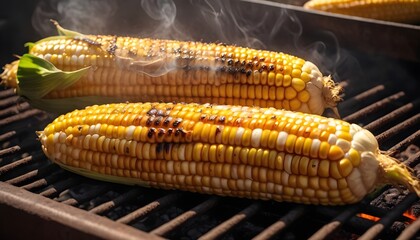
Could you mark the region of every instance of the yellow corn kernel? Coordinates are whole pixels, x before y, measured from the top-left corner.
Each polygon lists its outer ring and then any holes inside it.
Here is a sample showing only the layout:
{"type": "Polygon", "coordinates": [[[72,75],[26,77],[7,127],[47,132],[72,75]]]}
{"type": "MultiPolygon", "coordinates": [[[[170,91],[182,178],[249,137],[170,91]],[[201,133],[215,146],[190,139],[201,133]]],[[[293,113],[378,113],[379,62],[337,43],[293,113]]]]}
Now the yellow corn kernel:
{"type": "MultiPolygon", "coordinates": [[[[337,205],[357,202],[374,189],[376,183],[381,180],[380,175],[387,166],[391,166],[393,176],[403,176],[396,183],[412,182],[406,169],[379,154],[373,135],[362,129],[358,129],[350,142],[342,138],[334,139],[337,130],[345,132],[349,125],[339,120],[329,119],[319,116],[266,108],[238,106],[225,106],[212,104],[152,103],[123,103],[88,107],[83,110],[75,111],[60,117],[39,133],[43,151],[52,160],[77,173],[109,181],[117,181],[121,183],[194,191],[211,194],[291,201],[303,203],[337,205]],[[377,163],[373,161],[384,161],[384,164],[377,163]]],[[[416,184],[405,183],[416,192],[416,184]]],[[[392,181],[392,177],[385,181],[392,181]]]]}
{"type": "Polygon", "coordinates": [[[420,19],[420,1],[416,0],[381,0],[359,1],[354,4],[350,4],[343,0],[310,0],[304,4],[304,8],[313,9],[342,14],[349,15],[395,22],[412,23],[418,22],[420,19]]]}

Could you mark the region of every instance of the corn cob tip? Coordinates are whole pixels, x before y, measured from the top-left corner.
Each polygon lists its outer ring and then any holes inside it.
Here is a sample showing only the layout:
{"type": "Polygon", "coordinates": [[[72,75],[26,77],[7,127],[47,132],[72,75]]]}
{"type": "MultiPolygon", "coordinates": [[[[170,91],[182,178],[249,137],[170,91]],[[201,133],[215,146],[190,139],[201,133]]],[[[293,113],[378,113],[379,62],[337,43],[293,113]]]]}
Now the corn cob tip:
{"type": "Polygon", "coordinates": [[[382,168],[383,181],[392,184],[394,183],[403,185],[411,191],[416,193],[420,198],[420,181],[412,175],[413,170],[404,164],[400,162],[396,159],[386,154],[379,153],[378,160],[382,168]]]}
{"type": "Polygon", "coordinates": [[[343,88],[332,80],[331,76],[327,76],[323,78],[323,83],[324,87],[323,92],[324,100],[325,98],[326,107],[332,109],[333,113],[337,116],[334,117],[340,118],[340,116],[337,107],[337,103],[341,101],[342,100],[340,96],[340,95],[343,91],[343,88]]]}
{"type": "Polygon", "coordinates": [[[17,73],[17,69],[19,64],[19,60],[16,60],[11,63],[7,64],[3,67],[3,71],[0,75],[0,80],[1,78],[0,84],[8,87],[15,88],[17,87],[17,76],[16,78],[17,73]]]}

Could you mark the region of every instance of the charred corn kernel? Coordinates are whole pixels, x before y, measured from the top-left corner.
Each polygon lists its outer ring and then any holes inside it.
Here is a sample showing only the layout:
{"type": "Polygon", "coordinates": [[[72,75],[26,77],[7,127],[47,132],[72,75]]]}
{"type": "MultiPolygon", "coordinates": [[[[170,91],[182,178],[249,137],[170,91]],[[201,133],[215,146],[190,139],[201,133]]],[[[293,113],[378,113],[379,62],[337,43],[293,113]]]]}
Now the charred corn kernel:
{"type": "Polygon", "coordinates": [[[418,0],[363,0],[348,1],[344,0],[311,0],[304,4],[305,8],[318,10],[342,14],[376,19],[389,21],[409,23],[414,23],[420,21],[420,1],[418,0]]]}
{"type": "Polygon", "coordinates": [[[389,157],[380,154],[377,143],[372,134],[356,125],[349,125],[345,122],[314,115],[267,108],[206,104],[146,103],[125,103],[94,106],[72,112],[59,117],[38,134],[44,153],[52,160],[64,168],[83,175],[106,181],[162,188],[169,188],[213,194],[305,203],[333,205],[358,202],[378,185],[381,181],[401,183],[419,194],[419,181],[411,176],[407,168],[401,166],[389,157]],[[338,131],[352,136],[350,141],[339,138],[334,141],[330,140],[338,131]],[[328,124],[336,126],[328,128],[328,124]]]}

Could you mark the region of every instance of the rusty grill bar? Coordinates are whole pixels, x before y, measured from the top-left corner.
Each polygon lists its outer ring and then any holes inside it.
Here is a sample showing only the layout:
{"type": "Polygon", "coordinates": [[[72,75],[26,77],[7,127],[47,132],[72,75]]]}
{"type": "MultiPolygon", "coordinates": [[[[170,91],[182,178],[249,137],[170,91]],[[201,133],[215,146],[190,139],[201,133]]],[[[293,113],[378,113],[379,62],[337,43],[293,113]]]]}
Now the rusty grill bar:
{"type": "MultiPolygon", "coordinates": [[[[349,238],[360,236],[362,240],[380,237],[385,239],[420,236],[418,232],[419,219],[409,224],[409,219],[401,214],[409,209],[418,217],[420,208],[419,199],[415,194],[404,192],[401,202],[391,209],[384,209],[376,205],[388,197],[389,192],[396,189],[386,187],[358,204],[339,207],[309,206],[287,203],[280,203],[228,198],[173,191],[164,191],[118,185],[90,180],[65,171],[48,161],[41,151],[34,131],[44,127],[50,117],[43,112],[32,109],[16,97],[10,89],[1,89],[0,94],[0,103],[5,107],[18,110],[12,113],[2,113],[0,122],[3,129],[0,134],[0,184],[7,185],[9,190],[23,189],[30,192],[24,194],[29,202],[40,197],[56,202],[60,206],[54,209],[58,214],[62,212],[61,206],[68,205],[76,207],[75,211],[100,218],[111,219],[112,225],[128,227],[133,235],[146,234],[157,237],[172,238],[185,237],[189,238],[210,239],[225,237],[263,239],[278,237],[320,239],[342,236],[349,238]],[[365,213],[381,219],[377,222],[359,217],[357,213],[365,213]],[[311,224],[306,233],[299,232],[299,226],[306,225],[311,224]]],[[[416,169],[420,167],[419,133],[418,124],[420,119],[418,97],[411,97],[404,91],[385,85],[368,86],[345,99],[340,109],[345,115],[343,119],[361,124],[368,129],[374,132],[379,142],[393,151],[392,155],[402,160],[408,165],[416,169]],[[358,110],[346,112],[350,105],[358,105],[358,110]],[[365,121],[367,113],[373,115],[370,121],[365,121]]],[[[110,238],[106,234],[100,233],[101,225],[94,231],[90,229],[89,237],[110,238]]],[[[0,201],[14,209],[13,203],[5,203],[5,195],[12,194],[5,189],[0,192],[0,201]]],[[[95,222],[80,218],[81,225],[91,225],[95,228],[95,222]]],[[[116,230],[113,237],[127,238],[116,230]]],[[[41,213],[41,218],[49,217],[49,213],[41,213]]],[[[63,224],[72,229],[71,223],[65,221],[63,224]]]]}

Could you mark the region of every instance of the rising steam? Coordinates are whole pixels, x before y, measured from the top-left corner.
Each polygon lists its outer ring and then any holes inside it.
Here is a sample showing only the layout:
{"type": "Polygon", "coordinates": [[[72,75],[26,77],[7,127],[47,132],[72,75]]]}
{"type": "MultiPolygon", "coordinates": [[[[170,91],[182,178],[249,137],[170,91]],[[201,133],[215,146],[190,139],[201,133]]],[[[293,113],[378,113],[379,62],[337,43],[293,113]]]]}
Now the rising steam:
{"type": "Polygon", "coordinates": [[[36,8],[32,17],[32,23],[35,29],[43,36],[47,36],[56,34],[55,26],[50,23],[50,19],[56,20],[62,25],[72,30],[84,33],[98,34],[105,33],[111,21],[111,20],[118,8],[117,0],[109,0],[105,1],[97,0],[43,0],[45,1],[40,1],[36,8]]]}
{"type": "MultiPolygon", "coordinates": [[[[249,3],[237,1],[211,0],[194,0],[186,1],[162,0],[158,1],[144,0],[127,0],[123,1],[109,0],[41,0],[33,15],[33,26],[41,35],[48,36],[56,33],[54,26],[48,21],[53,18],[66,28],[88,34],[130,35],[137,37],[147,37],[165,39],[190,40],[209,42],[220,42],[240,46],[284,52],[304,58],[313,62],[326,74],[332,74],[335,80],[343,79],[343,76],[335,76],[337,68],[345,64],[352,69],[360,69],[356,60],[347,52],[341,48],[333,33],[317,31],[317,41],[303,42],[305,32],[299,19],[294,13],[285,8],[278,8],[274,7],[275,11],[261,11],[261,7],[250,7],[249,3]]],[[[177,64],[169,64],[161,59],[149,59],[153,62],[145,62],[140,59],[132,59],[135,63],[134,65],[143,69],[157,69],[161,67],[166,70],[156,71],[150,75],[162,75],[177,64]]]]}

